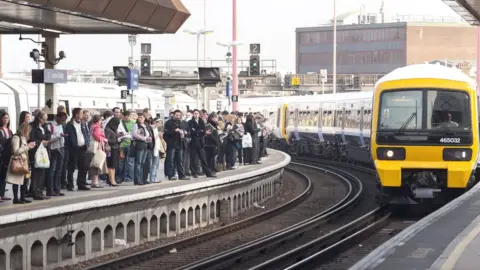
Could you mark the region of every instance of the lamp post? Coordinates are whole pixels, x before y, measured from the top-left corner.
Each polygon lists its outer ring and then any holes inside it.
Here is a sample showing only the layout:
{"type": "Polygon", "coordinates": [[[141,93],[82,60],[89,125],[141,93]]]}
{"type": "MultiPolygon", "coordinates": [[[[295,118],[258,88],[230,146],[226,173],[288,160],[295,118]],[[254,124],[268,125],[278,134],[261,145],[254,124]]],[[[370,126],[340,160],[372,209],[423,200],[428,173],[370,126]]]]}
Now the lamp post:
{"type": "Polygon", "coordinates": [[[336,77],[337,53],[337,27],[336,8],[336,0],[333,0],[333,92],[335,95],[336,91],[336,77]]]}
{"type": "MultiPolygon", "coordinates": [[[[211,30],[201,29],[197,31],[193,31],[186,29],[185,28],[184,32],[192,35],[196,35],[197,37],[197,45],[196,43],[197,49],[197,67],[200,67],[200,37],[203,35],[205,35],[213,33],[215,31],[211,30]]],[[[200,98],[200,84],[198,84],[196,93],[197,95],[197,109],[200,109],[201,105],[200,98]]]]}
{"type": "Polygon", "coordinates": [[[134,46],[136,45],[137,39],[137,35],[133,34],[129,34],[128,36],[128,40],[130,45],[130,49],[129,66],[130,68],[134,68],[135,67],[134,54],[134,46]]]}
{"type": "MultiPolygon", "coordinates": [[[[236,41],[232,41],[227,43],[217,42],[217,45],[222,46],[227,48],[227,59],[226,59],[228,67],[227,78],[227,82],[230,84],[235,83],[230,80],[232,63],[232,58],[231,60],[232,52],[231,54],[232,48],[236,48],[235,47],[243,44],[242,42],[236,41]]],[[[230,105],[230,98],[227,96],[229,103],[229,107],[230,105]]],[[[233,86],[232,84],[232,88],[233,90],[233,86]]],[[[232,93],[229,94],[232,95],[232,93]]],[[[237,101],[234,102],[237,103],[237,101]]]]}

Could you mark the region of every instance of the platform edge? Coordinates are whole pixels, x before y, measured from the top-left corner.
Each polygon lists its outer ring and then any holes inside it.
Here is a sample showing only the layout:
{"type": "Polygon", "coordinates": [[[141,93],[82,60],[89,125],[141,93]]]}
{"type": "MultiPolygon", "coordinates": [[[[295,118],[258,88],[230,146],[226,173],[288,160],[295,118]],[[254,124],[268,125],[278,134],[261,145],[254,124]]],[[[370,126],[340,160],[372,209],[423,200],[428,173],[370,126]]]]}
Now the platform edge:
{"type": "Polygon", "coordinates": [[[480,189],[480,185],[478,184],[461,196],[455,199],[448,204],[411,225],[395,236],[375,249],[350,268],[348,270],[359,270],[374,269],[388,257],[393,254],[397,246],[401,245],[440,218],[457,208],[467,200],[477,193],[480,189]]]}
{"type": "Polygon", "coordinates": [[[195,183],[188,185],[177,186],[169,189],[160,189],[151,191],[147,191],[131,195],[132,196],[115,197],[115,201],[109,198],[87,202],[77,203],[62,206],[52,207],[44,209],[36,210],[20,213],[1,216],[0,221],[0,225],[6,225],[29,220],[42,218],[55,215],[59,215],[72,212],[82,211],[82,210],[115,205],[141,200],[175,194],[179,194],[189,192],[200,189],[229,183],[230,182],[246,179],[261,175],[286,167],[291,162],[291,158],[287,153],[272,149],[267,149],[271,152],[274,152],[282,154],[284,158],[281,162],[253,171],[246,172],[232,176],[213,180],[195,183]]]}

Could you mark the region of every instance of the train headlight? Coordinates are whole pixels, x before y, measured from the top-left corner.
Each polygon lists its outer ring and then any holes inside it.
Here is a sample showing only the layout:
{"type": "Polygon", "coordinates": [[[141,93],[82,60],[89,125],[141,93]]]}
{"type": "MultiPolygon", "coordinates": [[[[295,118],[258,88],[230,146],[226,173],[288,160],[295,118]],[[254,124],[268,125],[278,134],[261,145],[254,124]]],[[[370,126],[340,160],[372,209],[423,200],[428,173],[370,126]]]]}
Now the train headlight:
{"type": "Polygon", "coordinates": [[[443,151],[443,160],[446,161],[470,161],[472,157],[472,150],[467,148],[468,149],[448,148],[444,148],[443,151]]]}
{"type": "Polygon", "coordinates": [[[405,160],[406,157],[406,153],[405,148],[377,148],[376,152],[377,154],[377,158],[380,160],[405,160]]]}

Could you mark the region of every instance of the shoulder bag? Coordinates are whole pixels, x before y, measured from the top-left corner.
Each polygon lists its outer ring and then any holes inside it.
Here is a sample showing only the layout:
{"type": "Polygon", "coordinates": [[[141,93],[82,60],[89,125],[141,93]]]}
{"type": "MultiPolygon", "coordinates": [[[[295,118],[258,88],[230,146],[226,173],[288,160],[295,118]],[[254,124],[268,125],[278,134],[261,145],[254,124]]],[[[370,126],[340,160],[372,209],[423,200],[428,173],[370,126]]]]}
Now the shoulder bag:
{"type": "MultiPolygon", "coordinates": [[[[29,173],[29,167],[28,160],[26,160],[21,156],[23,155],[12,155],[10,163],[10,172],[13,174],[23,175],[29,173]]],[[[19,147],[21,147],[22,143],[21,139],[19,136],[20,144],[19,142],[19,147]]]]}

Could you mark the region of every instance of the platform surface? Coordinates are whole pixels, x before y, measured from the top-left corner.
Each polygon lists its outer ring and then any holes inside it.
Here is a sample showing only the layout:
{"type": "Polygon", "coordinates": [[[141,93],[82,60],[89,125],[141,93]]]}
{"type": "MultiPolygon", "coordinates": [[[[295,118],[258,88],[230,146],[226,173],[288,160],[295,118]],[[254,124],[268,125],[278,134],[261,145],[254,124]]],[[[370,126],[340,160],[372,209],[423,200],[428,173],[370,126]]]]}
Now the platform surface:
{"type": "Polygon", "coordinates": [[[480,269],[479,261],[480,257],[480,185],[478,184],[468,192],[436,211],[412,225],[373,251],[350,269],[404,270],[476,270],[480,269]]]}
{"type": "MultiPolygon", "coordinates": [[[[261,164],[242,166],[235,170],[221,172],[217,174],[217,178],[209,178],[202,176],[196,179],[171,181],[162,179],[161,183],[139,186],[135,186],[131,183],[123,183],[118,187],[111,187],[107,186],[99,189],[92,189],[88,191],[81,191],[65,192],[65,196],[61,197],[53,197],[49,200],[35,201],[29,204],[25,204],[15,205],[10,202],[4,202],[0,204],[0,225],[28,220],[93,208],[113,205],[162,196],[175,193],[192,191],[198,189],[227,183],[241,179],[249,178],[282,168],[289,164],[290,160],[290,156],[282,152],[271,149],[268,149],[269,156],[263,160],[261,164]]],[[[11,186],[6,194],[11,197],[11,186]]]]}

